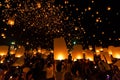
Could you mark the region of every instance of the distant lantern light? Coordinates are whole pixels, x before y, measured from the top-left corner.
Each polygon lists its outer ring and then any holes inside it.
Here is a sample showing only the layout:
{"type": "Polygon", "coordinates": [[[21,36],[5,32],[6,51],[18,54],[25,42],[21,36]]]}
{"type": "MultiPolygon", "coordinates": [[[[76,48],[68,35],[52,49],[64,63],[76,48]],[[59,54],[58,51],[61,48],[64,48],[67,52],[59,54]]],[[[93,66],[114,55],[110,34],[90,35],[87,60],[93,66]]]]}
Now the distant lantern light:
{"type": "Polygon", "coordinates": [[[11,50],[10,53],[11,55],[15,54],[15,50],[11,50]]]}
{"type": "Polygon", "coordinates": [[[100,51],[103,51],[103,48],[100,48],[100,51]]]}
{"type": "Polygon", "coordinates": [[[13,26],[15,23],[13,19],[9,19],[8,22],[9,25],[13,26]]]}
{"type": "Polygon", "coordinates": [[[101,21],[97,18],[96,21],[97,22],[101,21]]]}
{"type": "Polygon", "coordinates": [[[92,46],[89,46],[89,50],[92,50],[93,49],[92,46]]]}
{"type": "Polygon", "coordinates": [[[65,2],[63,3],[67,4],[70,2],[65,0],[65,2]]]}
{"type": "Polygon", "coordinates": [[[117,39],[120,40],[120,38],[117,39]]]}
{"type": "Polygon", "coordinates": [[[37,8],[41,8],[41,3],[37,3],[37,8]]]}
{"type": "Polygon", "coordinates": [[[6,34],[2,33],[1,36],[4,37],[5,35],[6,34]]]}
{"type": "Polygon", "coordinates": [[[106,33],[102,32],[102,35],[106,33]]]}
{"type": "Polygon", "coordinates": [[[92,0],[92,3],[94,3],[94,0],[92,0]]]}
{"type": "Polygon", "coordinates": [[[99,14],[98,10],[97,12],[96,10],[96,14],[99,14]]]}
{"type": "Polygon", "coordinates": [[[110,11],[111,9],[110,5],[109,7],[108,5],[107,10],[110,11]]]}
{"type": "Polygon", "coordinates": [[[80,9],[76,8],[76,12],[77,11],[80,9]]]}
{"type": "Polygon", "coordinates": [[[84,8],[85,12],[87,11],[86,7],[85,10],[84,8]]]}
{"type": "Polygon", "coordinates": [[[78,30],[78,27],[75,27],[75,30],[78,30]]]}
{"type": "Polygon", "coordinates": [[[88,10],[91,10],[91,7],[88,7],[88,10]]]}
{"type": "Polygon", "coordinates": [[[3,39],[7,38],[5,37],[7,36],[3,36],[3,39]]]}

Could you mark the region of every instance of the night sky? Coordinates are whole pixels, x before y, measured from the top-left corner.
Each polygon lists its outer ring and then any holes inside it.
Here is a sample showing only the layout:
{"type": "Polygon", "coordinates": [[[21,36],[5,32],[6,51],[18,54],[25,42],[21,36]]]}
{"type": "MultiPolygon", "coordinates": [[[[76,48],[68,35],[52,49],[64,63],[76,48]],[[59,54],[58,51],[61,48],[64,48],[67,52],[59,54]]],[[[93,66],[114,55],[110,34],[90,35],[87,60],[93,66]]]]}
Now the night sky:
{"type": "Polygon", "coordinates": [[[35,48],[40,46],[42,48],[52,49],[53,47],[53,39],[55,38],[64,37],[68,48],[71,49],[73,45],[77,44],[81,44],[84,48],[88,48],[89,44],[90,45],[94,47],[97,46],[107,47],[110,45],[116,46],[120,46],[120,5],[119,0],[55,0],[6,0],[1,0],[0,3],[0,45],[10,45],[12,41],[16,43],[16,45],[23,45],[27,48],[35,48]]]}

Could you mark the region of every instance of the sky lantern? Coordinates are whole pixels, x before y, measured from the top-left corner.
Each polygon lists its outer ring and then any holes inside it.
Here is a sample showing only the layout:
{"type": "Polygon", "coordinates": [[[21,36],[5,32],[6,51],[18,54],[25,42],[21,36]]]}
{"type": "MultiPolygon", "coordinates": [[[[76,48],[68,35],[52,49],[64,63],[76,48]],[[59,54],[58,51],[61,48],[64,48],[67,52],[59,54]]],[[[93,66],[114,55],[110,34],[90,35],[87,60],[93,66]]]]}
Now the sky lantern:
{"type": "Polygon", "coordinates": [[[95,47],[96,55],[100,55],[100,54],[103,50],[103,48],[101,47],[95,47]]]}
{"type": "Polygon", "coordinates": [[[93,50],[92,46],[89,46],[89,50],[93,50]]]}
{"type": "Polygon", "coordinates": [[[111,58],[108,52],[101,52],[100,56],[101,58],[101,60],[103,60],[109,64],[113,63],[112,62],[111,58]]]}
{"type": "Polygon", "coordinates": [[[108,46],[108,52],[111,56],[112,55],[114,47],[115,46],[108,46]]]}
{"type": "Polygon", "coordinates": [[[93,51],[87,50],[85,52],[85,58],[90,60],[91,61],[95,60],[94,59],[94,54],[91,52],[93,51]]]}
{"type": "Polygon", "coordinates": [[[120,47],[114,47],[112,51],[113,52],[112,56],[115,58],[120,59],[120,47]]]}
{"type": "Polygon", "coordinates": [[[72,53],[72,57],[73,61],[75,59],[83,59],[83,52],[82,45],[75,45],[74,44],[72,53]]]}
{"type": "Polygon", "coordinates": [[[0,56],[4,56],[7,55],[9,46],[3,46],[5,45],[1,46],[0,47],[0,56]]]}
{"type": "Polygon", "coordinates": [[[15,49],[11,49],[13,50],[10,50],[10,54],[12,55],[15,54],[16,50],[15,49]]]}
{"type": "Polygon", "coordinates": [[[12,64],[12,66],[17,66],[15,67],[22,66],[24,63],[24,56],[22,56],[16,60],[15,63],[12,64]]]}
{"type": "Polygon", "coordinates": [[[109,46],[108,49],[109,55],[110,53],[113,57],[114,58],[120,59],[120,47],[109,46]]]}
{"type": "Polygon", "coordinates": [[[15,23],[14,19],[9,19],[8,22],[9,25],[13,26],[15,23]]]}
{"type": "Polygon", "coordinates": [[[108,52],[108,48],[103,48],[103,52],[108,52]]]}
{"type": "Polygon", "coordinates": [[[54,41],[54,59],[57,60],[63,60],[68,58],[68,53],[66,45],[64,38],[60,37],[62,38],[55,38],[54,41]]]}
{"type": "Polygon", "coordinates": [[[25,49],[22,45],[21,47],[17,49],[15,56],[15,57],[19,58],[23,56],[24,56],[25,50],[25,49]]]}

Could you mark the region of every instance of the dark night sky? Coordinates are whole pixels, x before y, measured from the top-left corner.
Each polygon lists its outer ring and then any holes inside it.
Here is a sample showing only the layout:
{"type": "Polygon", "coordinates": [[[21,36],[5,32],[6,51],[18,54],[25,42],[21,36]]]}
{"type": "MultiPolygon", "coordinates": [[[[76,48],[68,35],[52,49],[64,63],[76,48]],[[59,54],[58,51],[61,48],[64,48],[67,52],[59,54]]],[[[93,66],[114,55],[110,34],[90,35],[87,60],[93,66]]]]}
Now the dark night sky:
{"type": "Polygon", "coordinates": [[[101,46],[106,47],[110,45],[119,46],[120,46],[120,13],[119,0],[59,0],[53,1],[55,0],[4,0],[1,2],[0,0],[0,15],[0,44],[3,45],[5,44],[10,45],[11,42],[14,41],[19,45],[23,45],[30,48],[31,47],[36,47],[40,46],[44,48],[52,48],[53,46],[53,39],[57,37],[64,37],[66,41],[68,48],[71,48],[74,44],[75,41],[77,45],[78,44],[82,44],[84,48],[86,48],[90,45],[95,46],[101,46]]]}

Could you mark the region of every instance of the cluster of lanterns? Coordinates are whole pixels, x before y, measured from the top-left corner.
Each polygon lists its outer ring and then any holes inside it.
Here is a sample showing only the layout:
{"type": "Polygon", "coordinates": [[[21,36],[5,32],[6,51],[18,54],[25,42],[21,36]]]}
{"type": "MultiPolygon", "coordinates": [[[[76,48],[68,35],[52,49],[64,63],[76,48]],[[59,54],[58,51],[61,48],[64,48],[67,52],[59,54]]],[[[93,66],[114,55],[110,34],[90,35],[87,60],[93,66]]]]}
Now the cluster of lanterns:
{"type": "MultiPolygon", "coordinates": [[[[85,58],[86,59],[90,59],[88,60],[93,61],[94,59],[94,54],[99,55],[100,55],[101,59],[105,61],[107,61],[107,63],[112,63],[111,58],[112,55],[114,59],[115,58],[120,59],[120,53],[119,55],[120,51],[120,47],[109,46],[108,48],[96,47],[95,50],[97,52],[93,52],[92,50],[92,46],[89,46],[89,49],[85,50],[82,49],[82,45],[76,45],[78,44],[74,45],[73,49],[70,54],[72,55],[72,60],[81,59],[85,58]]],[[[54,41],[54,51],[51,51],[53,54],[54,52],[54,59],[57,60],[63,60],[68,59],[68,50],[66,46],[66,44],[64,38],[60,37],[62,38],[55,38],[54,41]]],[[[19,58],[24,57],[25,49],[23,46],[21,46],[16,50],[17,49],[12,49],[10,50],[10,54],[12,55],[14,54],[16,58],[19,58]]],[[[10,46],[0,46],[0,63],[3,63],[4,59],[7,55],[9,47],[10,46]]],[[[34,54],[38,53],[36,52],[45,54],[47,53],[51,53],[45,49],[38,48],[37,50],[32,50],[31,52],[34,54]]]]}
{"type": "MultiPolygon", "coordinates": [[[[115,58],[120,59],[120,47],[109,46],[108,48],[97,47],[95,48],[95,52],[92,51],[93,47],[92,49],[92,46],[89,46],[89,49],[85,50],[82,49],[82,45],[76,45],[78,44],[74,45],[72,52],[70,54],[72,55],[72,59],[74,60],[79,59],[84,59],[82,58],[89,59],[91,61],[95,60],[94,59],[94,54],[99,55],[100,55],[101,59],[108,62],[106,63],[110,63],[108,64],[112,63],[111,58],[112,55],[114,59],[115,58]]],[[[54,59],[57,60],[63,60],[68,58],[68,52],[65,42],[64,38],[60,37],[62,38],[55,38],[54,41],[54,59]]]]}

